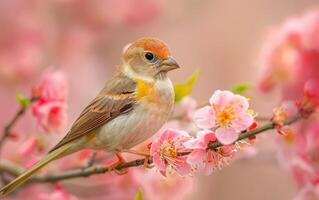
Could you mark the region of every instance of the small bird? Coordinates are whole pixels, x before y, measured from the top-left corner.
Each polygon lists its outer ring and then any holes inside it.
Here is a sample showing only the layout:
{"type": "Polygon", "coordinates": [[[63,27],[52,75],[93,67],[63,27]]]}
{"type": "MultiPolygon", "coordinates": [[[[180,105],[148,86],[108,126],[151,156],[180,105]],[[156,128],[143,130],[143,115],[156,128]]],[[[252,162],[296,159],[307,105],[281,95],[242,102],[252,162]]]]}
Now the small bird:
{"type": "Polygon", "coordinates": [[[171,55],[167,45],[159,39],[151,38],[142,38],[131,44],[127,45],[123,51],[121,63],[112,77],[98,94],[81,113],[65,136],[45,157],[0,190],[0,194],[4,195],[7,194],[26,181],[37,171],[52,161],[83,149],[105,150],[109,152],[114,153],[118,156],[119,160],[117,164],[125,162],[120,152],[130,152],[131,148],[146,140],[156,133],[167,120],[173,111],[174,101],[174,92],[172,84],[170,80],[167,76],[167,72],[180,67],[171,55]]]}

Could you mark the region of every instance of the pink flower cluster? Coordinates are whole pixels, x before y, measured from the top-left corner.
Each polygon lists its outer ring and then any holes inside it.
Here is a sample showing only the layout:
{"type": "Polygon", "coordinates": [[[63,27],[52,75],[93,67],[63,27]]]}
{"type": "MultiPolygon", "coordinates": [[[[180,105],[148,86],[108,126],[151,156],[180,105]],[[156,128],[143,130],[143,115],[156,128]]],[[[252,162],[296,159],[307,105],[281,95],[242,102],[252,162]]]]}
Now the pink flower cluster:
{"type": "Polygon", "coordinates": [[[165,176],[167,171],[168,167],[171,167],[182,175],[190,174],[191,169],[187,162],[186,163],[187,156],[178,155],[180,153],[188,151],[183,144],[185,142],[190,138],[189,134],[187,132],[175,129],[167,129],[159,138],[152,143],[150,151],[151,155],[153,156],[154,162],[159,171],[165,176]]]}
{"type": "Polygon", "coordinates": [[[229,158],[236,149],[236,145],[232,145],[238,138],[242,131],[246,130],[250,127],[254,120],[253,115],[248,108],[249,107],[248,100],[244,97],[228,91],[223,91],[217,90],[212,96],[210,100],[210,105],[200,109],[195,112],[195,122],[199,128],[203,128],[197,134],[195,138],[191,137],[187,132],[174,129],[168,129],[153,142],[151,146],[150,152],[153,158],[155,166],[164,175],[166,175],[167,169],[173,169],[181,175],[186,175],[198,170],[204,171],[204,173],[208,175],[215,169],[220,167],[229,160],[229,158]],[[224,145],[216,150],[208,150],[209,144],[218,141],[224,145]]]}
{"type": "Polygon", "coordinates": [[[247,98],[239,95],[234,94],[229,91],[223,91],[217,90],[210,99],[210,106],[206,106],[198,110],[195,114],[195,121],[198,127],[204,129],[213,130],[215,134],[218,141],[225,145],[230,144],[237,140],[240,133],[248,128],[253,122],[253,114],[249,109],[248,111],[249,105],[247,98]]]}
{"type": "Polygon", "coordinates": [[[282,94],[284,99],[298,99],[302,97],[306,82],[313,81],[319,81],[319,20],[319,10],[313,10],[302,16],[293,17],[289,19],[280,27],[273,29],[266,41],[262,49],[260,62],[261,68],[259,83],[260,88],[264,91],[268,91],[278,84],[282,87],[282,94]]]}
{"type": "Polygon", "coordinates": [[[39,86],[33,89],[33,93],[34,98],[39,98],[32,106],[32,112],[34,116],[37,120],[38,124],[47,132],[59,131],[65,125],[66,121],[66,115],[65,111],[66,107],[67,87],[66,81],[63,73],[59,72],[54,72],[50,73],[45,73],[40,82],[39,86]]]}
{"type": "MultiPolygon", "coordinates": [[[[301,16],[294,17],[289,19],[281,26],[274,29],[264,44],[261,59],[261,63],[262,71],[259,84],[260,88],[264,91],[268,91],[275,86],[281,86],[282,100],[297,101],[297,106],[302,117],[309,119],[298,124],[293,129],[286,126],[277,128],[284,137],[278,138],[279,156],[281,163],[290,171],[298,186],[300,191],[295,199],[315,199],[319,198],[319,168],[318,164],[319,158],[319,122],[318,117],[315,112],[319,101],[319,10],[313,10],[301,16]]],[[[278,109],[274,109],[274,119],[276,123],[286,119],[291,115],[291,111],[296,111],[286,104],[278,109]]]]}
{"type": "MultiPolygon", "coordinates": [[[[0,4],[0,26],[4,28],[0,36],[0,74],[1,80],[12,81],[9,83],[17,83],[17,81],[31,81],[43,68],[47,64],[48,58],[63,67],[75,65],[78,61],[83,62],[83,58],[87,59],[92,56],[91,50],[100,46],[100,42],[110,41],[114,36],[111,30],[118,26],[140,26],[151,21],[160,15],[162,6],[162,1],[150,0],[122,0],[94,1],[69,1],[35,2],[29,4],[22,0],[3,0],[0,4]]],[[[102,61],[105,58],[99,57],[98,62],[102,61]]]]}

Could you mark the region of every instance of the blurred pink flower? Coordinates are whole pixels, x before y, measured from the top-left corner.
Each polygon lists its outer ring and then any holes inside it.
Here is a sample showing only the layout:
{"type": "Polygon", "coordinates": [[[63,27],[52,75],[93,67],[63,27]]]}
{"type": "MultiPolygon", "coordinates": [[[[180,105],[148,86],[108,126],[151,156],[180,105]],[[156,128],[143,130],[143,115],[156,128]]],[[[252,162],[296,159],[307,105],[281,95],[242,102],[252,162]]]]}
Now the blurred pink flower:
{"type": "Polygon", "coordinates": [[[126,24],[130,25],[135,26],[147,23],[151,21],[157,17],[160,13],[161,9],[160,11],[161,6],[160,5],[161,1],[153,0],[134,0],[136,1],[128,0],[121,0],[122,5],[123,9],[123,19],[126,24]]]}
{"type": "Polygon", "coordinates": [[[181,104],[181,106],[186,112],[186,117],[188,120],[192,120],[196,109],[197,107],[197,103],[195,99],[189,96],[187,96],[183,98],[180,104],[181,104]]]}
{"type": "MultiPolygon", "coordinates": [[[[191,149],[193,150],[189,156],[188,155],[187,161],[192,167],[193,170],[203,170],[205,175],[210,175],[213,171],[214,169],[219,168],[220,168],[225,161],[224,157],[219,153],[215,151],[211,150],[207,150],[208,144],[211,142],[215,142],[216,140],[215,134],[211,131],[204,130],[206,131],[199,131],[197,134],[196,138],[190,140],[185,142],[184,145],[186,148],[191,149]]],[[[232,148],[228,148],[226,145],[223,150],[227,155],[232,152],[232,148]]]]}
{"type": "MultiPolygon", "coordinates": [[[[41,27],[41,19],[35,17],[30,12],[26,11],[26,7],[24,7],[23,3],[15,2],[7,9],[12,12],[0,11],[1,18],[0,23],[5,28],[0,37],[0,40],[2,44],[0,48],[0,76],[6,79],[18,81],[16,80],[30,80],[42,66],[44,58],[44,39],[43,35],[45,31],[41,27]],[[16,13],[14,21],[10,20],[13,16],[9,16],[13,13],[16,13]]],[[[1,7],[4,6],[5,3],[1,3],[1,7]]]]}
{"type": "Polygon", "coordinates": [[[145,199],[154,200],[164,200],[162,199],[179,200],[184,199],[190,194],[194,191],[194,178],[189,176],[184,176],[182,177],[175,173],[167,174],[166,178],[159,174],[156,169],[150,169],[148,170],[138,170],[135,174],[136,178],[135,179],[139,182],[141,189],[145,195],[145,199]]]}
{"type": "Polygon", "coordinates": [[[302,123],[298,124],[294,127],[297,133],[294,140],[288,140],[280,138],[277,139],[278,145],[279,161],[291,174],[297,185],[301,189],[310,184],[313,188],[319,186],[318,178],[319,173],[319,169],[317,164],[319,161],[319,122],[311,122],[306,125],[302,123]]]}
{"type": "Polygon", "coordinates": [[[293,199],[294,200],[315,200],[319,198],[319,186],[307,185],[305,185],[298,193],[293,199]]]}
{"type": "Polygon", "coordinates": [[[186,175],[190,173],[191,169],[190,165],[186,162],[187,156],[179,156],[178,153],[185,152],[187,149],[182,144],[191,138],[190,137],[187,132],[175,129],[167,129],[159,138],[154,141],[151,145],[150,153],[153,158],[154,163],[157,169],[165,176],[166,176],[168,168],[170,167],[174,170],[181,175],[186,175]]]}
{"type": "Polygon", "coordinates": [[[297,114],[298,110],[296,103],[293,101],[283,101],[280,106],[274,108],[273,110],[273,114],[272,121],[277,124],[281,124],[286,120],[290,118],[295,116],[297,114]]]}
{"type": "Polygon", "coordinates": [[[67,93],[67,84],[65,76],[62,72],[58,71],[54,71],[56,72],[49,72],[45,73],[41,79],[39,86],[37,87],[39,91],[38,90],[40,97],[39,101],[42,103],[46,103],[48,101],[59,101],[63,102],[66,101],[67,93]]]}
{"type": "Polygon", "coordinates": [[[287,20],[282,26],[273,30],[264,44],[262,49],[260,62],[261,68],[261,74],[259,82],[259,86],[263,91],[267,91],[277,85],[282,86],[282,94],[284,99],[296,100],[302,97],[305,83],[310,80],[319,80],[319,41],[318,37],[319,33],[319,10],[313,10],[302,16],[295,17],[287,20]]]}
{"type": "Polygon", "coordinates": [[[66,107],[67,85],[64,75],[60,72],[53,72],[51,73],[47,73],[43,76],[39,85],[35,90],[38,93],[35,95],[39,96],[39,100],[35,102],[32,106],[32,113],[36,118],[38,123],[44,130],[48,132],[59,131],[65,125],[66,121],[66,115],[65,111],[66,107]]]}
{"type": "Polygon", "coordinates": [[[35,195],[34,199],[37,200],[58,200],[56,199],[63,200],[78,200],[78,198],[69,193],[63,188],[59,185],[57,186],[55,186],[55,190],[52,192],[51,193],[45,192],[40,193],[35,195]]]}
{"type": "Polygon", "coordinates": [[[199,128],[206,129],[213,129],[215,133],[217,139],[223,144],[230,144],[237,140],[239,135],[241,131],[246,130],[253,122],[253,118],[252,114],[248,112],[249,105],[248,101],[245,97],[238,95],[234,94],[229,91],[223,91],[217,90],[210,99],[210,106],[206,106],[196,111],[195,116],[195,122],[199,128]]]}
{"type": "Polygon", "coordinates": [[[304,88],[304,95],[300,106],[301,114],[307,117],[307,115],[312,114],[318,108],[319,104],[319,80],[310,80],[306,82],[304,88]]]}
{"type": "Polygon", "coordinates": [[[21,144],[18,150],[18,154],[20,154],[22,156],[27,156],[31,154],[37,147],[38,143],[38,139],[34,137],[31,136],[31,137],[26,140],[26,141],[21,144]]]}

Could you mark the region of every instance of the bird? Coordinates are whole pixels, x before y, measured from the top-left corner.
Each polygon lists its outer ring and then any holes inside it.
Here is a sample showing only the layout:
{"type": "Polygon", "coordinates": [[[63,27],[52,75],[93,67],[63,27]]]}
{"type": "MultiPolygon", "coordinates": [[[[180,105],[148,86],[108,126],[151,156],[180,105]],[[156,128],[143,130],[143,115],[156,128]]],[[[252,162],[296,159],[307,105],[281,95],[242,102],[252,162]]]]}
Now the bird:
{"type": "Polygon", "coordinates": [[[26,181],[36,172],[50,162],[84,149],[103,150],[115,154],[118,158],[118,164],[125,162],[125,159],[121,156],[121,152],[130,152],[130,149],[146,140],[155,134],[169,118],[173,111],[174,103],[174,91],[172,83],[167,75],[169,71],[180,68],[177,62],[172,56],[167,44],[156,38],[141,38],[132,43],[127,45],[123,50],[120,63],[116,69],[112,77],[92,101],[87,105],[76,119],[67,133],[42,159],[1,189],[0,194],[5,195],[9,193],[26,181]]]}

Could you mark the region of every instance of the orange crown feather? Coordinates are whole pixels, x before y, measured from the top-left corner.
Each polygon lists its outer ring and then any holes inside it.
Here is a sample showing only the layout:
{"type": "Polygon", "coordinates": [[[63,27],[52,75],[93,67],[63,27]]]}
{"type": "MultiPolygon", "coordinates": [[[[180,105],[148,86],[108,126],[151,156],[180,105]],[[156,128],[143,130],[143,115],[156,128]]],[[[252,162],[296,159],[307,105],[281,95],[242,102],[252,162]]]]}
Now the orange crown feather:
{"type": "Polygon", "coordinates": [[[150,51],[154,53],[158,56],[163,59],[168,57],[170,56],[170,52],[166,44],[162,41],[158,39],[152,38],[145,38],[138,40],[135,44],[135,46],[140,47],[141,47],[146,51],[150,51]]]}

